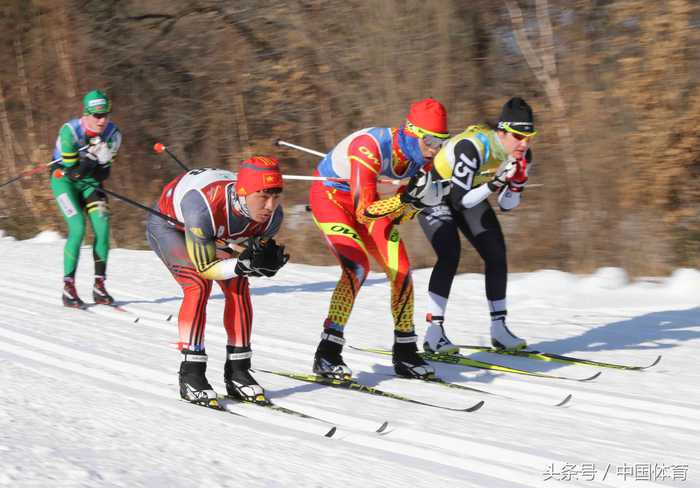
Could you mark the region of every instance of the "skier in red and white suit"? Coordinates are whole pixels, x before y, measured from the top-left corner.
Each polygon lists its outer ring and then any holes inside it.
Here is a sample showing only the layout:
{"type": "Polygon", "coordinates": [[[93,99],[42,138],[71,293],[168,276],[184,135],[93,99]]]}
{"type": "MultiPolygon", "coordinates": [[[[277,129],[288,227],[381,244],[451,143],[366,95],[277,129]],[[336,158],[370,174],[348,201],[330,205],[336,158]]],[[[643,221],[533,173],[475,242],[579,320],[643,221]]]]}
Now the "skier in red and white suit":
{"type": "Polygon", "coordinates": [[[248,276],[272,276],[289,260],[282,246],[278,246],[272,238],[279,230],[284,215],[280,202],[283,183],[278,163],[274,158],[256,156],[241,163],[238,173],[210,168],[191,170],[167,184],[157,205],[160,212],[183,223],[179,227],[155,215],[150,216],[147,227],[147,236],[151,247],[165,264],[183,289],[184,295],[178,318],[179,338],[178,347],[184,356],[180,369],[180,394],[186,400],[206,403],[217,396],[205,377],[207,356],[205,352],[204,337],[206,322],[206,307],[213,281],[217,281],[225,297],[224,324],[228,337],[225,379],[228,394],[248,401],[267,402],[264,391],[250,374],[252,312],[248,276]],[[223,250],[230,245],[245,242],[249,246],[235,259],[223,250]]]}

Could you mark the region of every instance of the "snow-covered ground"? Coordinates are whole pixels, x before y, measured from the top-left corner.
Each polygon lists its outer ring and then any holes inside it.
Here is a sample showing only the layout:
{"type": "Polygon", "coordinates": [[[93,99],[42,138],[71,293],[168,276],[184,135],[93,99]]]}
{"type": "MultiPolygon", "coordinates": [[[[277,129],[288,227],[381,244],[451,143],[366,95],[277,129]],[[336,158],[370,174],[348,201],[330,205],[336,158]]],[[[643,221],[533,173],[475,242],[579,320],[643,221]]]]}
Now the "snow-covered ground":
{"type": "MultiPolygon", "coordinates": [[[[85,311],[65,309],[60,304],[63,242],[52,233],[26,241],[0,240],[0,487],[190,487],[195,486],[260,487],[397,487],[700,486],[700,278],[698,270],[679,270],[670,277],[629,281],[620,269],[603,269],[589,277],[548,270],[509,276],[509,324],[536,349],[618,363],[646,364],[662,353],[661,364],[642,372],[572,366],[480,353],[471,356],[529,370],[580,378],[602,370],[600,378],[587,383],[528,377],[436,363],[441,378],[510,397],[504,398],[394,378],[389,357],[348,350],[343,357],[361,381],[385,390],[449,407],[464,407],[485,399],[485,407],[474,413],[454,412],[300,382],[263,373],[256,376],[276,403],[327,419],[339,428],[333,439],[322,437],[329,426],[249,405],[232,407],[246,417],[205,409],[179,401],[177,379],[176,324],[166,318],[178,312],[180,289],[152,252],[113,249],[110,258],[108,288],[128,312],[97,306],[85,311]],[[574,399],[565,407],[552,406],[570,392],[574,399]],[[387,419],[389,432],[381,436],[372,431],[387,419]]],[[[338,269],[289,264],[275,278],[252,281],[254,309],[253,367],[308,373],[338,269]]],[[[361,293],[345,335],[356,346],[390,347],[392,337],[387,283],[380,274],[371,274],[361,293]]],[[[488,344],[488,320],[481,274],[458,275],[448,313],[447,334],[457,343],[488,344]]],[[[222,294],[215,287],[208,311],[209,380],[223,392],[224,335],[222,294]]],[[[430,269],[415,270],[417,328],[421,338],[425,328],[421,319],[430,269]]],[[[92,275],[91,251],[85,247],[76,282],[83,297],[89,299],[92,275]]]]}

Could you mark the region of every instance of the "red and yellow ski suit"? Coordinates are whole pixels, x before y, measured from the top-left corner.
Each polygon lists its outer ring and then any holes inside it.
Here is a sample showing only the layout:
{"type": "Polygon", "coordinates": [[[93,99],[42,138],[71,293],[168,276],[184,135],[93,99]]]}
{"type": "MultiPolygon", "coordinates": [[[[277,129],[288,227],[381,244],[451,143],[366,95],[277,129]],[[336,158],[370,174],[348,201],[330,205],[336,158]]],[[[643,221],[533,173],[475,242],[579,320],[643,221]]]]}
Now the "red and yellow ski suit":
{"type": "Polygon", "coordinates": [[[381,128],[368,128],[351,134],[338,144],[319,164],[317,175],[346,179],[348,183],[333,181],[317,181],[310,188],[310,202],[315,222],[324,235],[330,249],[339,261],[342,273],[333,293],[324,327],[342,331],[347,322],[357,295],[370,269],[369,255],[373,256],[382,266],[391,284],[391,307],[395,331],[414,332],[413,315],[414,299],[410,265],[405,246],[399,235],[397,225],[411,210],[400,204],[399,195],[380,201],[377,189],[378,177],[399,179],[413,176],[424,163],[417,146],[417,139],[407,135],[399,129],[381,128]]]}

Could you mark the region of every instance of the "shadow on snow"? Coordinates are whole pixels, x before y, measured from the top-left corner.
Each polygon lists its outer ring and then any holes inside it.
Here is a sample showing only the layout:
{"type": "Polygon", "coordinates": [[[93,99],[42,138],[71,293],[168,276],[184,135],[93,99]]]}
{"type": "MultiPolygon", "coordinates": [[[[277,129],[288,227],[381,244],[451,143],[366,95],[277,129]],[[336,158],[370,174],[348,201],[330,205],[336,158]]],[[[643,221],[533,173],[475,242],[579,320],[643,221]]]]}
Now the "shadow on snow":
{"type": "MultiPolygon", "coordinates": [[[[614,353],[607,356],[586,357],[586,351],[606,351],[629,350],[640,351],[639,360],[626,360],[642,365],[649,363],[659,354],[686,341],[700,338],[700,306],[689,309],[655,312],[624,320],[612,322],[589,330],[579,335],[568,338],[529,344],[529,348],[542,351],[604,361],[623,362],[616,359],[614,353]]],[[[447,381],[466,383],[470,382],[489,383],[496,377],[502,375],[520,376],[524,380],[527,376],[432,362],[438,375],[447,381]],[[461,374],[465,372],[477,373],[466,378],[461,374]]],[[[534,372],[546,373],[569,365],[522,358],[484,353],[467,354],[468,357],[534,372]]],[[[394,377],[393,367],[385,364],[374,364],[372,372],[362,371],[355,371],[358,380],[367,385],[382,388],[380,384],[394,377]]],[[[324,386],[315,384],[302,384],[298,386],[275,391],[273,397],[282,397],[295,392],[313,391],[324,386]]],[[[578,367],[568,369],[567,375],[578,378],[585,377],[600,367],[578,367]]],[[[643,374],[645,372],[627,371],[623,374],[643,374]]],[[[376,356],[377,359],[389,360],[391,356],[376,356]]],[[[347,364],[353,368],[352,361],[347,364]]]]}

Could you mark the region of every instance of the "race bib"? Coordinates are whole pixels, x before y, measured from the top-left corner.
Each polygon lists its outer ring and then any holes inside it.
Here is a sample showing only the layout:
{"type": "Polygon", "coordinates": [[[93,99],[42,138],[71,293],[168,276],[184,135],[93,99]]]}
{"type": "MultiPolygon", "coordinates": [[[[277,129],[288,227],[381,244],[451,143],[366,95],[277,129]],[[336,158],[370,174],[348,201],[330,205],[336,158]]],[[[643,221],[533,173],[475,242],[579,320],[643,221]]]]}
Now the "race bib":
{"type": "Polygon", "coordinates": [[[62,211],[67,218],[70,218],[78,214],[76,209],[67,194],[68,193],[63,193],[57,197],[57,201],[62,211]]]}

